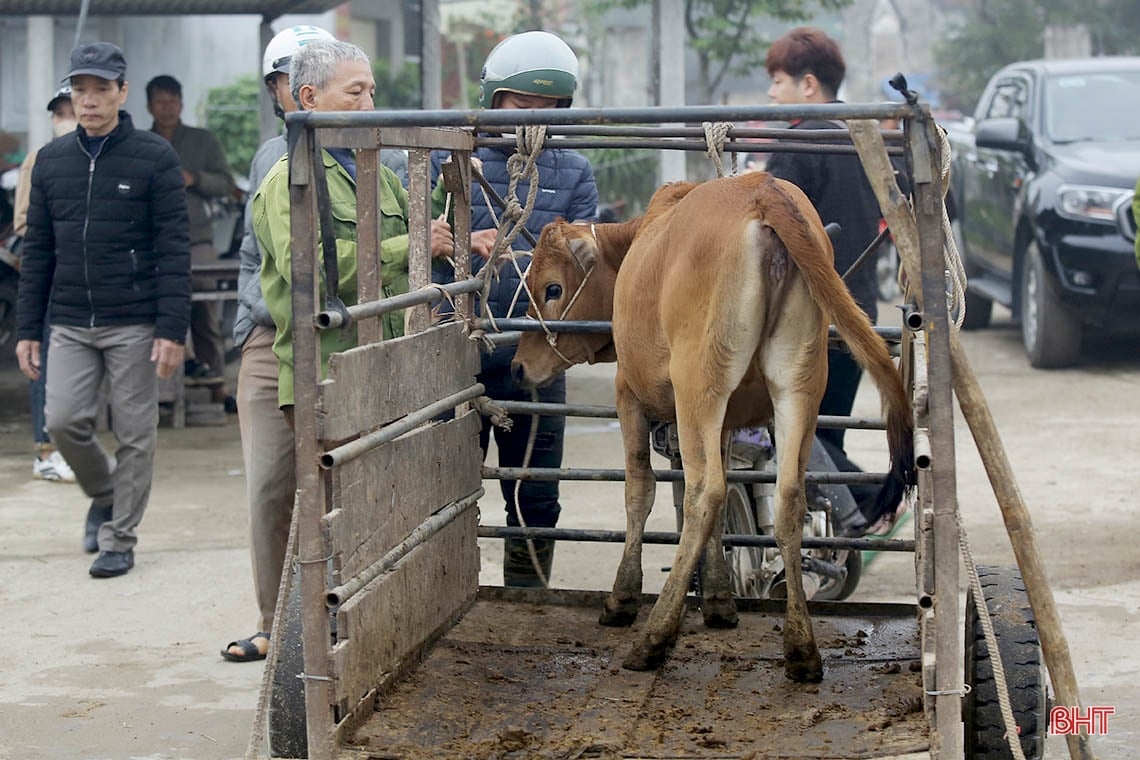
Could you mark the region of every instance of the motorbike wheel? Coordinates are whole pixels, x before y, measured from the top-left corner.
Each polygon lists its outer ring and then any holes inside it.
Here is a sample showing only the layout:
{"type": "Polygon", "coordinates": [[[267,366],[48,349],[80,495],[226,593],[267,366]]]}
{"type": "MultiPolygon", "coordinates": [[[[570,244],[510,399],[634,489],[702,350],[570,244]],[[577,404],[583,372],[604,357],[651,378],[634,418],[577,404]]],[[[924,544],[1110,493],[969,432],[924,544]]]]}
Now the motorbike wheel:
{"type": "Polygon", "coordinates": [[[299,573],[294,569],[290,592],[284,612],[284,630],[277,657],[268,709],[268,740],[271,758],[308,758],[305,694],[304,681],[297,676],[304,672],[303,658],[301,592],[299,573]]]}
{"type": "MultiPolygon", "coordinates": [[[[725,557],[728,564],[734,596],[742,598],[763,598],[757,581],[763,562],[763,549],[759,547],[737,547],[725,547],[725,557]]],[[[746,486],[739,483],[733,483],[728,486],[725,503],[725,533],[739,535],[759,535],[746,486]]]]}
{"type": "Polygon", "coordinates": [[[817,600],[832,601],[841,601],[851,596],[858,586],[863,568],[862,552],[857,550],[846,550],[834,552],[835,562],[844,566],[847,573],[845,578],[841,581],[829,581],[823,584],[813,598],[817,600]],[[847,555],[840,561],[841,555],[847,555]]]}

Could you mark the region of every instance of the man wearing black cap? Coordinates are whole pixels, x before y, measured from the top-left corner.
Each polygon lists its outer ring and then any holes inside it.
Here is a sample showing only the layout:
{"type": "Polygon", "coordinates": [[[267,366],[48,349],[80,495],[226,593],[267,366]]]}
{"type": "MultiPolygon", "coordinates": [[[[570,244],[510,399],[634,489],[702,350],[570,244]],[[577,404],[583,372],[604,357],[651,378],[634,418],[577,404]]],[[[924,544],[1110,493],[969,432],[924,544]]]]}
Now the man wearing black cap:
{"type": "Polygon", "coordinates": [[[48,312],[52,328],[46,406],[47,429],[91,501],[86,523],[85,550],[100,552],[89,571],[93,578],[125,575],[134,565],[135,530],[145,511],[152,480],[158,413],[156,376],[169,377],[183,359],[183,342],[189,323],[191,287],[187,205],[181,168],[175,150],[157,134],[136,130],[122,106],[127,98],[126,63],[120,48],[102,41],[78,47],[72,54],[69,79],[80,129],[41,148],[33,171],[17,313],[17,355],[22,372],[34,380],[39,374],[39,344],[48,312]],[[113,432],[118,444],[113,461],[93,435],[103,381],[107,380],[113,432]]]}

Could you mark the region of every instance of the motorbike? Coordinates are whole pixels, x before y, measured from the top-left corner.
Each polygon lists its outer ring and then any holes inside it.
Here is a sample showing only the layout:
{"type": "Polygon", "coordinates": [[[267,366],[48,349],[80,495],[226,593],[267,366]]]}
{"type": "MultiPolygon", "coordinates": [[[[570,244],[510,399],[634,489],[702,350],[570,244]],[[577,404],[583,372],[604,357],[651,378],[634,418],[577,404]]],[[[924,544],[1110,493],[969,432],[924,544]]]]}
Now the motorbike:
{"type": "MultiPolygon", "coordinates": [[[[725,546],[724,550],[731,577],[734,595],[741,598],[768,599],[785,599],[787,595],[784,561],[777,547],[725,546]]],[[[836,601],[848,598],[857,588],[863,568],[862,554],[859,550],[836,549],[803,549],[802,554],[803,584],[807,599],[836,601]]],[[[775,483],[728,482],[723,514],[723,532],[727,535],[754,536],[775,536],[775,483]]],[[[804,518],[803,535],[807,538],[830,538],[849,533],[862,518],[855,500],[846,485],[808,483],[805,490],[809,508],[804,518]]],[[[777,457],[770,432],[764,428],[736,430],[729,446],[729,471],[755,471],[775,475],[777,457]]],[[[652,449],[669,460],[674,469],[682,468],[676,423],[657,423],[651,429],[652,449]]],[[[809,471],[838,472],[838,468],[818,437],[814,439],[808,466],[809,471]]],[[[673,493],[679,531],[683,525],[684,482],[673,482],[673,493]]]]}

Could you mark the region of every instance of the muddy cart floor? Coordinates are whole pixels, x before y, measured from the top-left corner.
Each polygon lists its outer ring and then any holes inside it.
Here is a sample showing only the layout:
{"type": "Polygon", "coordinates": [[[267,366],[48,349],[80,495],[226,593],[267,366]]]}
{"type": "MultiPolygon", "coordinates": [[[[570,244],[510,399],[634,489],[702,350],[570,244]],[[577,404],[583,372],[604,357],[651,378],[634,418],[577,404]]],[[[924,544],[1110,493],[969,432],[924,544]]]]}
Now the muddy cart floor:
{"type": "Polygon", "coordinates": [[[541,596],[513,590],[484,588],[476,605],[432,648],[419,666],[377,701],[377,709],[345,743],[344,758],[558,758],[856,758],[889,756],[921,751],[928,747],[928,730],[922,702],[916,620],[913,608],[902,605],[817,605],[812,619],[826,670],[822,684],[796,685],[784,678],[781,655],[782,611],[772,603],[754,603],[758,609],[743,612],[737,630],[705,630],[698,610],[688,610],[683,631],[668,661],[654,673],[624,671],[619,664],[628,647],[629,629],[608,629],[597,624],[601,595],[543,591],[541,596]]]}

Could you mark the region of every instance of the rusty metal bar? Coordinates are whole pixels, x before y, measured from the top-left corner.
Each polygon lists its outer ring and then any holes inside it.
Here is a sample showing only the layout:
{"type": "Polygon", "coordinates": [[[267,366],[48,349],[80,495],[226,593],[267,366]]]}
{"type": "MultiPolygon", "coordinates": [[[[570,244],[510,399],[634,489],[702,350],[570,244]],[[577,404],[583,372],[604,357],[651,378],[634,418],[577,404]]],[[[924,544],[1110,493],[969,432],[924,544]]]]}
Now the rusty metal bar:
{"type": "MultiPolygon", "coordinates": [[[[478,529],[478,538],[539,538],[561,540],[573,540],[585,542],[605,542],[622,543],[625,539],[625,531],[594,529],[550,528],[481,525],[478,529]]],[[[916,542],[905,539],[805,537],[802,546],[806,549],[841,549],[895,552],[914,552],[916,542]]],[[[775,536],[736,534],[726,534],[721,538],[725,546],[747,546],[771,548],[776,546],[775,536]]],[[[678,544],[680,534],[675,532],[645,532],[644,544],[678,544]]]]}
{"type": "MultiPolygon", "coordinates": [[[[656,127],[644,126],[552,125],[547,128],[547,136],[560,135],[618,137],[704,138],[704,130],[700,127],[656,127]]],[[[851,140],[843,130],[829,129],[804,129],[735,127],[728,129],[727,136],[729,140],[745,139],[784,140],[792,142],[838,141],[852,144],[851,140]]],[[[905,136],[902,130],[882,130],[884,142],[902,145],[905,136]]],[[[754,143],[759,153],[767,147],[767,143],[754,143]]]]}
{"type": "MultiPolygon", "coordinates": [[[[476,292],[483,286],[480,280],[468,279],[444,285],[438,285],[367,303],[354,304],[346,309],[353,321],[378,316],[413,306],[430,303],[440,299],[443,292],[453,295],[476,292]]],[[[338,312],[320,311],[314,317],[314,323],[318,330],[334,329],[343,326],[343,322],[338,312]]]]}
{"type": "Polygon", "coordinates": [[[319,460],[320,468],[327,470],[342,465],[357,458],[365,453],[406,433],[452,410],[458,405],[483,395],[485,388],[482,384],[476,383],[461,391],[451,394],[408,415],[395,422],[321,454],[319,460]]]}
{"type": "MultiPolygon", "coordinates": [[[[492,399],[492,403],[511,414],[534,414],[546,416],[569,416],[591,418],[618,419],[616,407],[611,406],[520,401],[492,399]]],[[[885,421],[881,418],[865,418],[828,415],[819,415],[816,427],[825,428],[835,428],[881,430],[885,429],[885,421]]]]}
{"type": "Polygon", "coordinates": [[[326,593],[325,602],[328,608],[335,609],[343,604],[373,580],[391,568],[413,550],[422,545],[430,538],[468,509],[474,507],[485,492],[483,488],[479,488],[476,492],[446,506],[426,519],[402,541],[347,582],[331,589],[326,593]]]}
{"type": "MultiPolygon", "coordinates": [[[[476,326],[485,330],[497,329],[504,331],[539,332],[544,331],[543,325],[551,332],[558,333],[564,332],[598,334],[606,334],[611,332],[611,322],[599,320],[547,320],[543,323],[531,318],[505,318],[496,320],[480,319],[476,321],[476,326]]],[[[902,328],[890,326],[874,326],[874,331],[885,341],[898,343],[902,338],[902,328]]],[[[838,340],[839,334],[834,326],[829,326],[829,339],[838,340]]]]}
{"type": "Polygon", "coordinates": [[[286,115],[286,124],[302,119],[312,127],[467,127],[476,129],[537,124],[554,125],[582,124],[589,125],[686,123],[719,122],[872,119],[911,119],[929,112],[926,106],[894,102],[878,104],[837,104],[612,108],[443,110],[385,110],[349,112],[306,112],[286,115]]]}
{"type": "MultiPolygon", "coordinates": [[[[630,149],[662,149],[706,152],[709,144],[696,140],[641,138],[598,138],[592,139],[571,137],[558,139],[556,147],[578,149],[617,148],[630,149]]],[[[727,142],[721,148],[724,153],[778,153],[805,152],[805,143],[755,143],[727,142]]],[[[857,151],[853,146],[840,144],[820,144],[812,146],[811,153],[846,155],[856,155],[857,151]]],[[[484,138],[476,138],[477,146],[504,148],[514,146],[516,142],[513,138],[484,138]]],[[[888,155],[903,155],[902,147],[887,148],[888,155]]],[[[838,134],[844,134],[839,130],[830,130],[838,134]]]]}
{"type": "MultiPolygon", "coordinates": [[[[557,480],[603,482],[620,482],[625,480],[625,469],[579,468],[490,467],[484,465],[482,472],[483,479],[538,481],[552,481],[557,480]]],[[[880,484],[886,479],[887,473],[857,472],[837,472],[807,471],[806,482],[830,485],[865,484],[880,484]]],[[[750,470],[730,470],[725,474],[729,483],[776,483],[776,474],[750,470]]],[[[656,482],[682,482],[685,476],[682,469],[653,470],[656,482]]]]}

